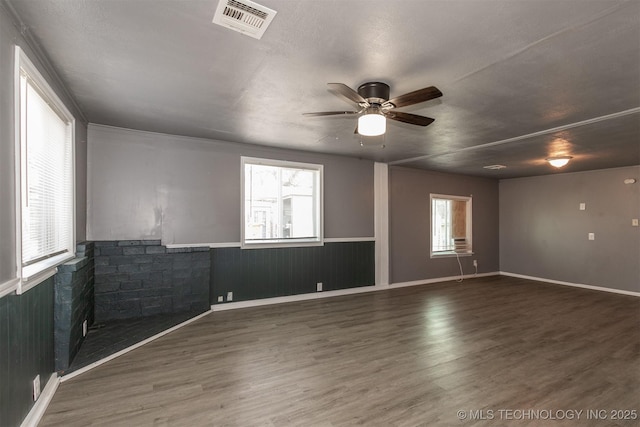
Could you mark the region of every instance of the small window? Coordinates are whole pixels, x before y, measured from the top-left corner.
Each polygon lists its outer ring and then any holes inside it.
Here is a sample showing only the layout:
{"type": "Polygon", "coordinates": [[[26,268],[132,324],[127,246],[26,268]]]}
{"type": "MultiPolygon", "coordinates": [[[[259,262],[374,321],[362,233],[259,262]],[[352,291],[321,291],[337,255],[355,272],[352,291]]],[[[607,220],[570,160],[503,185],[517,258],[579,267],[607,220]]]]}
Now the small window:
{"type": "Polygon", "coordinates": [[[74,207],[74,144],[73,137],[74,121],[73,117],[21,49],[16,46],[16,173],[18,214],[17,235],[18,270],[21,283],[18,292],[26,290],[55,272],[55,266],[73,257],[75,240],[74,207]]]}
{"type": "Polygon", "coordinates": [[[471,197],[443,195],[431,194],[431,257],[444,256],[449,256],[461,254],[472,254],[472,201],[471,197]]]}
{"type": "Polygon", "coordinates": [[[243,220],[242,231],[242,248],[273,246],[306,246],[321,245],[323,241],[322,196],[323,166],[319,165],[242,157],[243,182],[242,209],[243,220]]]}

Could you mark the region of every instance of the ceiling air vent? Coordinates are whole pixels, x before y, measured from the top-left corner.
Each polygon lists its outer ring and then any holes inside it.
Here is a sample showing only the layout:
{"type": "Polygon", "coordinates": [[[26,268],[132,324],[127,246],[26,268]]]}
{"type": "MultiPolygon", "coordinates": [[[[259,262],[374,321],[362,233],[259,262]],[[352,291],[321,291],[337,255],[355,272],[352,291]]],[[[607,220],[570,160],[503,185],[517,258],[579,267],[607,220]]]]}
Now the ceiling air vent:
{"type": "Polygon", "coordinates": [[[485,166],[483,168],[491,170],[498,170],[506,168],[506,166],[504,165],[497,164],[493,165],[485,166]]]}
{"type": "Polygon", "coordinates": [[[213,19],[213,23],[226,27],[257,39],[260,39],[271,22],[277,12],[268,8],[248,0],[220,0],[213,19]]]}

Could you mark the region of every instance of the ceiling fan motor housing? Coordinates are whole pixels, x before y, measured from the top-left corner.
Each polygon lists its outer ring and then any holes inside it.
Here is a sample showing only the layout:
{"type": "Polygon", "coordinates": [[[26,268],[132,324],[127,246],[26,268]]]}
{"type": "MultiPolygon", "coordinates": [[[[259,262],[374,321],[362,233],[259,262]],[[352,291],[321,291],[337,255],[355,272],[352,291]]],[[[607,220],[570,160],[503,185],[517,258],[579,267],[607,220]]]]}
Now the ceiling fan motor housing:
{"type": "MultiPolygon", "coordinates": [[[[433,86],[427,87],[389,99],[390,87],[386,83],[378,82],[366,82],[358,87],[357,92],[343,83],[328,83],[330,91],[356,106],[357,111],[335,111],[303,113],[308,116],[359,115],[359,128],[365,124],[360,122],[366,120],[376,120],[382,124],[381,119],[391,119],[397,121],[420,126],[427,126],[433,122],[432,118],[395,110],[395,108],[403,107],[427,101],[442,96],[442,92],[433,86]]],[[[371,133],[369,136],[380,135],[371,133]]]]}
{"type": "Polygon", "coordinates": [[[381,104],[389,99],[390,92],[390,88],[387,84],[380,82],[368,82],[359,86],[357,91],[359,95],[366,99],[369,103],[374,104],[381,104]]]}

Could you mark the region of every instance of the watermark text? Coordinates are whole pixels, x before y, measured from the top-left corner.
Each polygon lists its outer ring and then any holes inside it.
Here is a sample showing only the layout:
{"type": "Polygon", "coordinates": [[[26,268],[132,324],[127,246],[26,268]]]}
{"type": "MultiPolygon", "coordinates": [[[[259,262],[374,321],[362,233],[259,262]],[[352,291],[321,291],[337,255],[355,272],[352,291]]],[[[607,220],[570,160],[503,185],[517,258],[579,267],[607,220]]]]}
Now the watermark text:
{"type": "Polygon", "coordinates": [[[459,420],[469,420],[473,421],[490,420],[504,420],[517,421],[521,420],[525,421],[534,420],[559,421],[570,420],[611,420],[616,421],[639,420],[640,417],[637,409],[510,409],[504,408],[502,409],[470,409],[458,410],[456,415],[459,420]]]}

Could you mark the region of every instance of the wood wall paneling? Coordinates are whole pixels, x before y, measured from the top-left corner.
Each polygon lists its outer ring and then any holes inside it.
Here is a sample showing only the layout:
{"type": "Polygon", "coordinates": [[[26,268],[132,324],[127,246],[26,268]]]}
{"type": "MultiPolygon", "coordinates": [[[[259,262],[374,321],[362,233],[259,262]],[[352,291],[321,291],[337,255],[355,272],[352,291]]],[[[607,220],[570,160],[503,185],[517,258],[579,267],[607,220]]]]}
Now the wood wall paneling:
{"type": "Polygon", "coordinates": [[[211,301],[213,305],[221,295],[227,303],[227,292],[233,292],[233,301],[242,301],[316,292],[316,283],[323,282],[323,291],[375,285],[375,242],[338,242],[315,247],[253,249],[247,250],[236,248],[215,248],[211,250],[211,301]]]}
{"type": "Polygon", "coordinates": [[[18,426],[33,406],[32,391],[32,382],[36,375],[40,374],[41,389],[54,371],[53,283],[54,279],[50,278],[22,295],[12,295],[0,298],[0,426],[18,426]]]}

